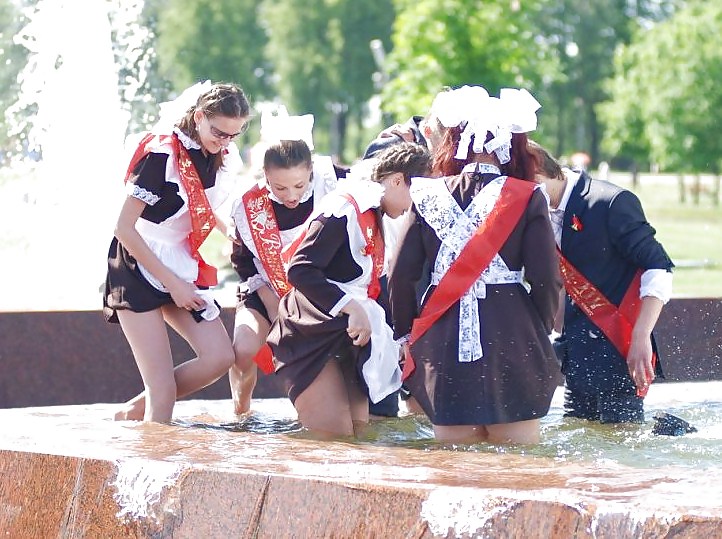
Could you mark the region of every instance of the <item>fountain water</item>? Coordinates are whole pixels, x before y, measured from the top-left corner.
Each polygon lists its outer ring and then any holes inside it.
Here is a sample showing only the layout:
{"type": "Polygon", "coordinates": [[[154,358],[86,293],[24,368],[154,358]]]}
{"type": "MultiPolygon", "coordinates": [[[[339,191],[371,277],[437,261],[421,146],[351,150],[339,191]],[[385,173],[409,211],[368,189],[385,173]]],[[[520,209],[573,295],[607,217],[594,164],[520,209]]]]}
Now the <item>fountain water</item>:
{"type": "Polygon", "coordinates": [[[20,74],[21,92],[10,114],[29,122],[27,147],[41,156],[40,162],[18,166],[4,186],[1,225],[9,233],[3,243],[4,257],[14,264],[3,264],[0,275],[2,306],[3,310],[26,309],[29,304],[38,309],[91,309],[100,305],[99,287],[104,277],[106,255],[122,196],[123,145],[130,114],[122,109],[118,83],[119,75],[114,56],[110,19],[112,2],[95,0],[41,0],[25,14],[29,21],[15,39],[29,50],[29,62],[20,74]]]}
{"type": "MultiPolygon", "coordinates": [[[[655,385],[650,393],[648,412],[671,411],[695,423],[699,432],[680,438],[654,437],[649,426],[626,429],[605,428],[562,418],[558,402],[543,423],[544,443],[536,447],[440,447],[431,440],[428,423],[411,418],[379,422],[364,443],[319,442],[303,437],[287,400],[255,401],[254,414],[239,421],[230,414],[230,401],[187,401],[179,403],[175,425],[151,425],[111,421],[113,406],[105,404],[0,410],[0,531],[9,537],[140,537],[317,536],[502,537],[525,536],[566,537],[721,537],[722,472],[719,464],[722,414],[718,400],[719,382],[693,386],[655,385]]],[[[106,252],[122,191],[122,143],[129,117],[121,109],[109,18],[113,3],[102,0],[40,0],[19,38],[33,54],[23,75],[22,107],[35,102],[39,110],[30,136],[44,155],[36,170],[25,171],[21,189],[0,198],[0,227],[22,240],[4,252],[0,275],[2,309],[98,309],[106,252]],[[83,21],[83,32],[63,21],[83,21]]]]}

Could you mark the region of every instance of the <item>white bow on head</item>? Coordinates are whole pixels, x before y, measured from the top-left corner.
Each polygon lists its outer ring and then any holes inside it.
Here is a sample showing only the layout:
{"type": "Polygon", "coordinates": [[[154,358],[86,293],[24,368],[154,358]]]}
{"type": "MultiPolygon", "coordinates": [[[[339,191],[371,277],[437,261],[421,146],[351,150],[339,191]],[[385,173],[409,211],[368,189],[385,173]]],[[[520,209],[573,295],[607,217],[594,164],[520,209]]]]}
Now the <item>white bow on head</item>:
{"type": "Polygon", "coordinates": [[[179,122],[190,108],[195,106],[200,96],[209,91],[213,86],[210,80],[197,83],[186,89],[177,97],[173,101],[164,102],[159,105],[159,118],[153,128],[153,132],[159,133],[170,132],[178,121],[179,122]]]}
{"type": "Polygon", "coordinates": [[[468,149],[472,135],[475,135],[472,149],[475,153],[494,152],[502,165],[510,161],[511,133],[523,133],[536,130],[537,121],[536,112],[541,106],[526,89],[503,88],[498,98],[490,96],[484,87],[466,85],[456,89],[439,93],[432,104],[431,112],[445,128],[463,126],[455,158],[464,161],[468,156],[468,149]],[[485,143],[487,132],[493,137],[485,143]]]}
{"type": "Polygon", "coordinates": [[[284,140],[303,140],[308,146],[310,150],[314,149],[313,138],[312,134],[314,122],[314,116],[310,114],[298,116],[289,116],[285,106],[280,106],[275,114],[270,112],[264,111],[261,116],[261,139],[266,143],[270,145],[277,143],[284,140]]]}

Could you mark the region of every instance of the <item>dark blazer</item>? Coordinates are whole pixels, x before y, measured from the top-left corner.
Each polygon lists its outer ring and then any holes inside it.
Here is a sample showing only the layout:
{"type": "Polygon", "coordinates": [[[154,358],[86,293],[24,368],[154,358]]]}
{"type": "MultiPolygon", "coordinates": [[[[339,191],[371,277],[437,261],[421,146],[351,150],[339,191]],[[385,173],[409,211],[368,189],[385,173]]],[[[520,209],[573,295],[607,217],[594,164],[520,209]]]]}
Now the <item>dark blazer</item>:
{"type": "MultiPolygon", "coordinates": [[[[572,264],[615,305],[620,304],[637,270],[660,269],[671,271],[673,264],[663,247],[655,238],[655,230],[647,221],[638,197],[632,192],[607,182],[593,179],[583,171],[565,208],[561,241],[561,252],[572,264]]],[[[634,385],[628,373],[626,361],[600,331],[567,296],[562,339],[566,341],[566,353],[561,366],[568,383],[581,390],[632,389],[634,385]]],[[[662,374],[658,361],[658,376],[662,374]]]]}

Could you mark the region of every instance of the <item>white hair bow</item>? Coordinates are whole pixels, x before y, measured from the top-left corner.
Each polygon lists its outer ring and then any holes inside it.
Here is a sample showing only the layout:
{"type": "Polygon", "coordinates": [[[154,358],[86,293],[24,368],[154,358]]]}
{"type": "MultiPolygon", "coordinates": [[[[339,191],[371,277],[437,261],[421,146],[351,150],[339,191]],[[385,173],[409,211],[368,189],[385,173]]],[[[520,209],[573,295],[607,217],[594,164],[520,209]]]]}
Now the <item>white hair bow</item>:
{"type": "Polygon", "coordinates": [[[431,112],[444,127],[463,126],[455,158],[464,161],[468,156],[468,151],[472,135],[475,135],[472,150],[476,153],[495,153],[501,164],[509,162],[512,133],[523,133],[536,130],[537,121],[536,112],[541,106],[526,89],[503,88],[499,98],[493,97],[481,86],[464,86],[454,90],[439,93],[432,104],[431,112]],[[485,143],[487,132],[493,137],[485,143]]]}
{"type": "Polygon", "coordinates": [[[197,83],[183,91],[178,97],[171,101],[161,103],[159,106],[160,110],[158,120],[153,128],[153,132],[158,133],[170,132],[178,121],[180,121],[186,113],[191,107],[195,106],[200,96],[209,91],[213,86],[210,80],[197,83]]]}
{"type": "Polygon", "coordinates": [[[265,112],[261,115],[261,139],[268,144],[274,144],[284,140],[303,140],[308,146],[310,150],[314,150],[313,137],[312,133],[314,122],[314,116],[310,114],[298,116],[289,116],[286,107],[281,106],[276,114],[265,112]]]}

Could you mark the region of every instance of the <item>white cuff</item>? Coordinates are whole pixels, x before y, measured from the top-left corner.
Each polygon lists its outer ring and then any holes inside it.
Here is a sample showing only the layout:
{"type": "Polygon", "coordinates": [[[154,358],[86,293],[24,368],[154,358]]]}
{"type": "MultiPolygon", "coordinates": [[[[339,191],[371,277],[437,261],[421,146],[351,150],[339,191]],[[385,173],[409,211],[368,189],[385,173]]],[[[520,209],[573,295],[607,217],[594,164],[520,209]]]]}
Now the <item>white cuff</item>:
{"type": "Polygon", "coordinates": [[[338,315],[343,307],[349,303],[353,299],[353,295],[345,294],[334,306],[329,312],[330,316],[334,317],[338,315]]]}
{"type": "Polygon", "coordinates": [[[240,284],[240,290],[245,293],[250,294],[256,291],[262,287],[267,284],[260,274],[257,274],[250,277],[240,284]]]}
{"type": "Polygon", "coordinates": [[[643,272],[641,277],[640,294],[640,298],[648,296],[653,296],[658,298],[665,304],[670,300],[672,293],[672,280],[673,276],[672,272],[662,269],[650,269],[643,272]]]}

